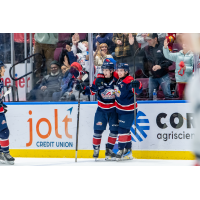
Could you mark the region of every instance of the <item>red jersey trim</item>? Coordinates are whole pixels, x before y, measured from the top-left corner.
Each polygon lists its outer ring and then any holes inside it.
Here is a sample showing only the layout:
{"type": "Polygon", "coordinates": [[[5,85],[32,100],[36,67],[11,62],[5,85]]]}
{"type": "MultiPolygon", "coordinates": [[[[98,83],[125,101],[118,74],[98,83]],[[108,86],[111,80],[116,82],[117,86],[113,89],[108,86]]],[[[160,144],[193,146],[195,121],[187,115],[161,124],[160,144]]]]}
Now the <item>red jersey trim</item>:
{"type": "Polygon", "coordinates": [[[3,105],[0,109],[0,113],[4,112],[3,105]]]}
{"type": "Polygon", "coordinates": [[[114,78],[119,79],[118,73],[115,71],[113,73],[113,77],[116,77],[114,78]]]}
{"type": "Polygon", "coordinates": [[[98,106],[104,109],[109,109],[115,107],[115,103],[109,103],[105,104],[107,103],[103,103],[99,101],[98,102],[98,106]]]}
{"type": "Polygon", "coordinates": [[[137,103],[132,104],[127,106],[128,105],[121,106],[123,105],[120,105],[116,100],[115,103],[116,108],[120,109],[121,110],[127,111],[131,111],[135,109],[136,107],[137,109],[137,103]],[[135,105],[136,105],[136,106],[135,107],[135,105]]]}
{"type": "Polygon", "coordinates": [[[126,83],[127,84],[128,84],[133,80],[135,79],[133,77],[129,75],[129,76],[126,77],[122,82],[126,83]]]}
{"type": "Polygon", "coordinates": [[[93,92],[90,88],[90,91],[91,95],[95,95],[96,93],[97,92],[93,92]]]}
{"type": "Polygon", "coordinates": [[[143,88],[142,87],[142,83],[143,82],[139,81],[140,83],[139,89],[143,88]]]}
{"type": "Polygon", "coordinates": [[[96,80],[96,78],[93,82],[94,86],[96,81],[96,80]]]}
{"type": "Polygon", "coordinates": [[[97,78],[105,78],[104,74],[99,74],[98,73],[97,78]]]}

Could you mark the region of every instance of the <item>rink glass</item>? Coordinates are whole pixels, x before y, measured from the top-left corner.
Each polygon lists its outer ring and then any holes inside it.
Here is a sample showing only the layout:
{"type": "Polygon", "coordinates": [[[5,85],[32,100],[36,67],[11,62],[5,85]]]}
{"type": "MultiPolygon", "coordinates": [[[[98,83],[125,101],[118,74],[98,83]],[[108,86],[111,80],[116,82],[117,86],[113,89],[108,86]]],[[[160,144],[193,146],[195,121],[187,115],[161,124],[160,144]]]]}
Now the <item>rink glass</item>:
{"type": "MultiPolygon", "coordinates": [[[[6,86],[12,86],[12,89],[17,88],[14,93],[14,96],[10,95],[10,98],[4,99],[7,101],[25,101],[34,102],[41,101],[45,102],[60,101],[78,101],[79,92],[75,90],[76,83],[72,83],[73,89],[61,94],[61,87],[55,87],[51,84],[51,89],[47,90],[44,86],[41,90],[41,84],[46,76],[46,80],[51,76],[47,76],[51,71],[50,63],[54,60],[66,63],[62,58],[63,55],[72,48],[72,37],[75,33],[46,33],[42,34],[26,33],[28,34],[20,33],[0,33],[0,60],[4,62],[7,66],[5,75],[3,78],[6,92],[6,86]],[[33,73],[28,76],[17,81],[12,81],[9,75],[9,69],[15,62],[21,62],[15,68],[15,78],[33,70],[38,69],[37,73],[33,73]],[[45,66],[41,70],[42,60],[38,55],[25,61],[21,61],[25,58],[35,53],[44,53],[46,59],[45,66]]],[[[101,72],[101,64],[105,58],[114,58],[119,63],[125,63],[129,64],[130,70],[130,75],[139,80],[143,82],[143,92],[137,96],[137,100],[149,100],[148,87],[148,80],[149,76],[148,69],[148,64],[144,57],[140,55],[138,33],[131,33],[134,42],[131,46],[129,37],[130,33],[125,34],[121,33],[107,34],[108,38],[104,44],[97,45],[97,41],[103,41],[97,37],[104,38],[106,34],[94,33],[90,35],[87,33],[79,33],[79,38],[82,43],[83,44],[88,42],[88,50],[83,56],[96,54],[91,60],[86,59],[87,65],[83,62],[84,58],[77,61],[79,62],[89,74],[89,80],[86,81],[86,85],[91,85],[97,74],[101,72]],[[91,66],[95,66],[95,68],[91,70],[91,66]],[[120,40],[121,44],[118,44],[118,40],[120,40]]],[[[174,75],[174,71],[173,67],[169,67],[169,73],[171,81],[170,87],[172,94],[176,96],[177,88],[176,83],[173,77],[174,75]]],[[[80,99],[82,101],[97,100],[95,95],[93,99],[89,96],[85,96],[81,94],[80,99]]],[[[163,100],[165,99],[161,88],[159,88],[158,95],[158,100],[163,100]]],[[[58,66],[58,71],[60,71],[60,84],[64,80],[62,76],[62,70],[64,75],[65,70],[58,66]]],[[[74,62],[76,58],[72,58],[70,53],[70,62],[74,62]]],[[[80,55],[82,53],[77,47],[77,54],[80,55]]],[[[180,37],[177,37],[177,43],[181,43],[180,37]]],[[[174,52],[179,50],[174,48],[174,52]]],[[[163,37],[160,42],[164,41],[163,37]]],[[[174,98],[175,100],[179,98],[174,98]]]]}

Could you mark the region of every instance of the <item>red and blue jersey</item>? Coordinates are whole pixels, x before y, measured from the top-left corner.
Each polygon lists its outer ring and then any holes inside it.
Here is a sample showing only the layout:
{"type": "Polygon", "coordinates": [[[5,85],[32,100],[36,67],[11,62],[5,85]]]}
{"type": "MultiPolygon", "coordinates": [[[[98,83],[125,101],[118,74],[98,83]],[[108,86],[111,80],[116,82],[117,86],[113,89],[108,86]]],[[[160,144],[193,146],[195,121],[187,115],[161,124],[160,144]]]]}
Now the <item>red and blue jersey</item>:
{"type": "MultiPolygon", "coordinates": [[[[92,85],[91,86],[87,86],[84,91],[85,95],[95,95],[98,91],[98,108],[97,110],[105,112],[115,112],[115,94],[114,85],[116,85],[118,78],[119,78],[117,72],[113,72],[113,76],[111,80],[112,81],[106,82],[105,81],[104,86],[100,87],[98,87],[95,85],[96,79],[94,80],[92,85]]],[[[102,73],[102,78],[104,78],[104,76],[102,73]]]]}
{"type": "MultiPolygon", "coordinates": [[[[115,91],[115,100],[116,112],[120,114],[125,114],[129,113],[134,112],[134,109],[137,109],[137,102],[134,102],[134,90],[132,87],[131,83],[134,79],[132,76],[128,75],[123,79],[119,79],[114,87],[115,91]]],[[[140,84],[139,89],[135,89],[135,93],[138,94],[142,92],[142,84],[140,81],[140,84]]]]}

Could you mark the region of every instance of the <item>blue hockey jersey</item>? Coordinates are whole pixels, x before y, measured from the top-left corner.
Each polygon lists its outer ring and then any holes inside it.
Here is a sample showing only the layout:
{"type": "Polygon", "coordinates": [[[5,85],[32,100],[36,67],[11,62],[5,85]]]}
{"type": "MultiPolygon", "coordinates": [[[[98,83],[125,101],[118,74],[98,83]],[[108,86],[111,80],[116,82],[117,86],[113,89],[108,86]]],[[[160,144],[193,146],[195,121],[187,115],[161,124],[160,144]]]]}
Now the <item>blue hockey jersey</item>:
{"type": "Polygon", "coordinates": [[[98,93],[98,109],[99,111],[108,112],[114,112],[115,110],[115,95],[114,86],[117,82],[118,78],[119,78],[117,72],[113,72],[113,79],[108,83],[104,83],[104,86],[98,88],[95,84],[96,80],[96,79],[94,80],[92,85],[91,86],[87,86],[84,91],[85,95],[95,95],[97,91],[98,93]]]}
{"type": "MultiPolygon", "coordinates": [[[[132,76],[129,75],[122,80],[119,79],[114,87],[115,92],[116,100],[115,99],[116,112],[120,114],[125,114],[129,113],[134,112],[134,109],[137,109],[137,102],[134,102],[134,90],[131,85],[131,81],[135,80],[134,79],[132,76]]],[[[142,92],[142,84],[140,81],[140,85],[138,90],[137,88],[135,91],[137,95],[138,94],[142,92]]]]}

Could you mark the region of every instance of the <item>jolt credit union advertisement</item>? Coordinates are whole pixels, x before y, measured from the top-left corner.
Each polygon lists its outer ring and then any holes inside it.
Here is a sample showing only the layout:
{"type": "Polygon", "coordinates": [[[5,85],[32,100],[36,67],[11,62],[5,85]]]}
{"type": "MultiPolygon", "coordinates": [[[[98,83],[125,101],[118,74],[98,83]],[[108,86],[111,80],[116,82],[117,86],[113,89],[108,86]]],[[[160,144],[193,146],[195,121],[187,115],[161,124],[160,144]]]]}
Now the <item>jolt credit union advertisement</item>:
{"type": "Polygon", "coordinates": [[[77,104],[59,104],[45,105],[8,105],[9,110],[6,114],[7,121],[10,132],[10,148],[13,149],[75,149],[76,142],[77,116],[77,104]]]}

